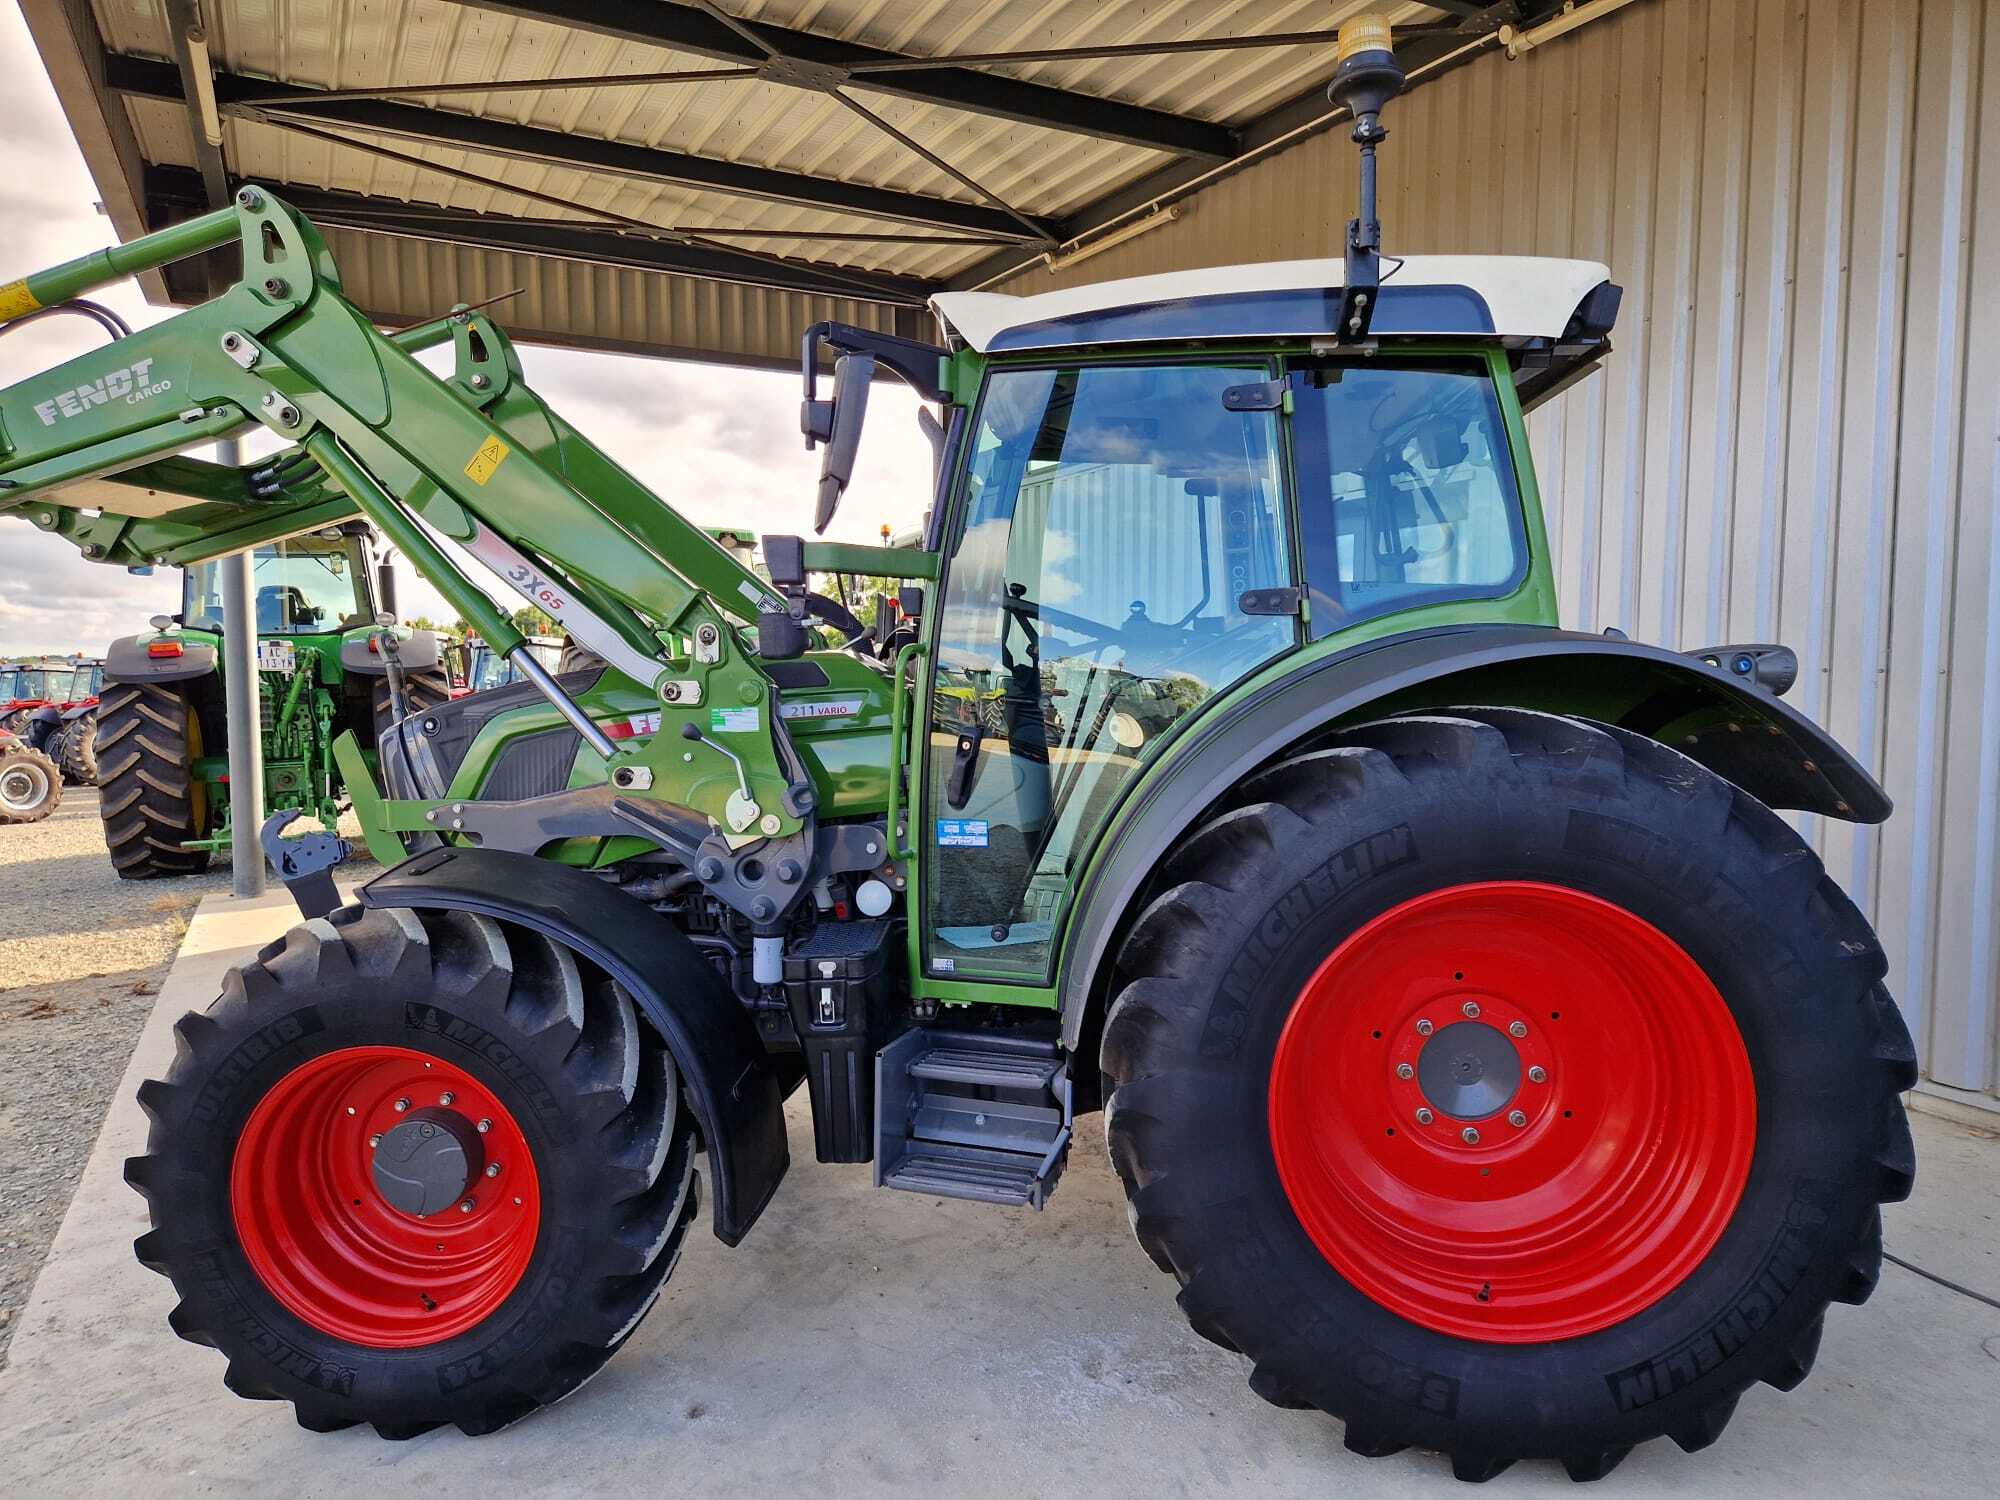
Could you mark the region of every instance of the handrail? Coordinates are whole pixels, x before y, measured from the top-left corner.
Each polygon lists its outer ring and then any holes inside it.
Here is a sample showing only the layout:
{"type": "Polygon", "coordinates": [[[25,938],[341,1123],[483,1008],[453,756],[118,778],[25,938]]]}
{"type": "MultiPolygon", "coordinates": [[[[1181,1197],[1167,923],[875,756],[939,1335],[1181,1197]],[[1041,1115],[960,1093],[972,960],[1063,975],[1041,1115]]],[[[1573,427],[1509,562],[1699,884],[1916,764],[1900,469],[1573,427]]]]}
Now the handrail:
{"type": "Polygon", "coordinates": [[[909,762],[907,747],[909,728],[905,694],[902,690],[905,664],[913,658],[928,654],[924,643],[913,641],[899,649],[892,672],[891,771],[887,817],[886,842],[892,858],[909,858],[914,850],[914,842],[906,842],[899,833],[898,823],[902,808],[905,769],[909,762]]]}

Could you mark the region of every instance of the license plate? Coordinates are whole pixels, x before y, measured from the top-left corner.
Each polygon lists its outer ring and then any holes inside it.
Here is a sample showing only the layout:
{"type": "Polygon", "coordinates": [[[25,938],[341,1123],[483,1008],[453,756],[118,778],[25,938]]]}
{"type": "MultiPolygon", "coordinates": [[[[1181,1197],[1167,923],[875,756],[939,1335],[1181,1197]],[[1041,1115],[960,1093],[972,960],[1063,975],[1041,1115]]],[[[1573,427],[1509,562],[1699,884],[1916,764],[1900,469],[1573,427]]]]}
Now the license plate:
{"type": "Polygon", "coordinates": [[[257,663],[259,671],[291,673],[296,667],[296,653],[294,645],[287,641],[259,641],[257,663]]]}

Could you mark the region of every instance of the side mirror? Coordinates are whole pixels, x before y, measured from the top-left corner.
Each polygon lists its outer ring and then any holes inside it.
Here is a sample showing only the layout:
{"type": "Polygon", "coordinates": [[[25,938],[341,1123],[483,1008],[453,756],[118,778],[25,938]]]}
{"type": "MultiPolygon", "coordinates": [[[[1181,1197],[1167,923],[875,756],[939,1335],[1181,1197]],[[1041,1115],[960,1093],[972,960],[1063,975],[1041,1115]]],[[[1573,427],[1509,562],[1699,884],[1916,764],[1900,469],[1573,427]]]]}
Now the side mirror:
{"type": "Polygon", "coordinates": [[[397,615],[397,587],[396,570],[392,564],[385,562],[377,567],[377,602],[379,611],[393,620],[397,615]]]}
{"type": "MultiPolygon", "coordinates": [[[[836,361],[830,410],[825,413],[826,438],[814,520],[815,533],[823,533],[835,514],[844,491],[851,480],[875,366],[872,354],[845,354],[836,361]]],[[[809,437],[817,436],[814,421],[823,403],[808,401],[801,416],[809,437]]]]}

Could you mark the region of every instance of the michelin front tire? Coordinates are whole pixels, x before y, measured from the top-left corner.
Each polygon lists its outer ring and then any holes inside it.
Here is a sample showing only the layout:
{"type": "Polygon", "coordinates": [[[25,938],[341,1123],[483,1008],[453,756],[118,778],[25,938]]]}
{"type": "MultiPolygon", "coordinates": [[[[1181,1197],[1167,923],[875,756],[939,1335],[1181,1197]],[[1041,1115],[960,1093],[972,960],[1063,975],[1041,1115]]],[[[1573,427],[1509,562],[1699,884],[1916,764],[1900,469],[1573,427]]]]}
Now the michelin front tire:
{"type": "Polygon", "coordinates": [[[493,1431],[573,1392],[620,1347],[659,1295],[696,1212],[695,1131],[667,1051],[612,981],[540,935],[465,913],[348,908],[300,926],[228,977],[219,1000],[177,1023],[178,1056],[166,1079],[144,1084],[139,1098],[152,1122],[147,1154],[128,1161],[126,1177],[147,1199],[154,1228],[135,1243],[140,1261],[172,1279],[180,1300],[169,1321],[179,1336],[223,1352],[227,1388],[247,1398],[291,1400],[301,1426],[323,1431],[369,1421],[383,1437],[404,1438],[448,1422],[473,1435],[493,1431]]]}

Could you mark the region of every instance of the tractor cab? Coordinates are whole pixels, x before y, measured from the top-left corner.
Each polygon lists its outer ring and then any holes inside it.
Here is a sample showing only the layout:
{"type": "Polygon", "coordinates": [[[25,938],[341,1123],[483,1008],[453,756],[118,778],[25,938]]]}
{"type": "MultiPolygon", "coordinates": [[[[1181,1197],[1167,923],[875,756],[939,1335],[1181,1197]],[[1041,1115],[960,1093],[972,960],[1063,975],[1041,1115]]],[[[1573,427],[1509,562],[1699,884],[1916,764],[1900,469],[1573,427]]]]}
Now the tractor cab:
{"type": "Polygon", "coordinates": [[[1604,355],[1618,292],[1597,263],[1490,257],[1407,258],[1380,289],[1365,341],[1341,338],[1343,263],[1331,259],[1176,273],[1023,297],[949,292],[932,301],[969,396],[940,529],[940,605],[932,620],[926,973],[1048,983],[1066,899],[1124,789],[1207,703],[1298,652],[1468,619],[1554,626],[1555,596],[1522,418],[1524,377],[1531,397],[1588,368],[1604,355]]]}
{"type": "Polygon", "coordinates": [[[67,697],[63,701],[64,710],[72,710],[95,703],[102,691],[104,667],[102,660],[79,660],[75,666],[67,697]]]}
{"type": "MultiPolygon", "coordinates": [[[[324,635],[374,624],[377,606],[371,585],[370,548],[366,529],[350,525],[330,528],[260,546],[253,555],[252,593],[258,636],[324,635]]],[[[222,563],[212,559],[184,570],[182,622],[187,628],[221,633],[223,626],[222,563]]]]}
{"type": "MultiPolygon", "coordinates": [[[[507,657],[497,652],[482,638],[473,635],[465,643],[465,690],[469,693],[478,693],[511,685],[524,679],[521,669],[507,657]]],[[[563,645],[558,637],[543,635],[524,636],[527,651],[548,670],[552,672],[559,670],[563,645]]]]}
{"type": "Polygon", "coordinates": [[[0,688],[0,712],[12,712],[65,701],[69,696],[75,669],[65,661],[30,661],[9,664],[0,676],[4,683],[0,688]]]}

